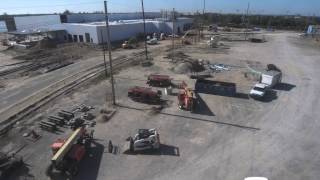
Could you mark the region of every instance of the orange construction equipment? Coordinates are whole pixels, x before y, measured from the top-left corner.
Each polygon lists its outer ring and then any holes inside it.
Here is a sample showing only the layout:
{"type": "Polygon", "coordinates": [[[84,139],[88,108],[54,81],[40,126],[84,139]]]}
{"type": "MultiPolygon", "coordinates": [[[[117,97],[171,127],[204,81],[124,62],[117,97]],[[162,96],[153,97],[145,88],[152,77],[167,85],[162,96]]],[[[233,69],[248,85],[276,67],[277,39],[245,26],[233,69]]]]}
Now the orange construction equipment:
{"type": "Polygon", "coordinates": [[[187,110],[192,112],[194,110],[194,106],[195,102],[194,93],[192,89],[190,88],[185,87],[184,89],[179,92],[178,97],[179,108],[182,109],[187,110]]]}
{"type": "Polygon", "coordinates": [[[90,145],[93,138],[93,129],[89,134],[86,128],[78,128],[73,132],[69,138],[65,139],[58,139],[51,145],[52,153],[53,151],[53,156],[51,160],[51,164],[48,168],[46,174],[47,172],[47,175],[51,176],[53,172],[53,170],[56,170],[64,173],[68,173],[71,176],[75,176],[78,172],[78,166],[79,162],[83,159],[90,145]]]}

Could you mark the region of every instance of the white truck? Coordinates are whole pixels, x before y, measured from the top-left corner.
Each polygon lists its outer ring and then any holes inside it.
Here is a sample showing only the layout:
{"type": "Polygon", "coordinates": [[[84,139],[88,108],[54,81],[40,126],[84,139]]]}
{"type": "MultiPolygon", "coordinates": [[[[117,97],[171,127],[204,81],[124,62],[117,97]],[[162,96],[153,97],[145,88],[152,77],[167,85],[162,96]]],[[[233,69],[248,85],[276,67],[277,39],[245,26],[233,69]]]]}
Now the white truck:
{"type": "Polygon", "coordinates": [[[268,90],[268,89],[272,88],[277,84],[281,82],[282,78],[282,73],[278,71],[272,70],[268,71],[266,71],[262,73],[260,78],[260,82],[254,85],[254,86],[251,90],[249,95],[252,97],[261,98],[263,98],[268,90]]]}

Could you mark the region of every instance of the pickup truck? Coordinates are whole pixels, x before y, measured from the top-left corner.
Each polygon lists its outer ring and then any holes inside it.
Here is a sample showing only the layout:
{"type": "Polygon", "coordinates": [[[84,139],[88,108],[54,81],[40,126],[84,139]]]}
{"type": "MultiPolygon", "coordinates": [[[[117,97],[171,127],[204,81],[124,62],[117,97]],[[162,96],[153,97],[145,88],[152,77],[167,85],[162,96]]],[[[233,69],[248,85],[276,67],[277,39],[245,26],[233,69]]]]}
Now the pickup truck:
{"type": "Polygon", "coordinates": [[[253,88],[251,90],[249,95],[254,98],[263,98],[265,95],[268,89],[268,85],[262,83],[258,83],[256,84],[255,84],[253,88]]]}
{"type": "Polygon", "coordinates": [[[254,85],[249,94],[251,97],[258,98],[263,98],[266,94],[267,90],[272,88],[276,85],[281,82],[282,77],[282,73],[280,71],[270,70],[269,71],[263,72],[261,75],[260,82],[254,85]]]}

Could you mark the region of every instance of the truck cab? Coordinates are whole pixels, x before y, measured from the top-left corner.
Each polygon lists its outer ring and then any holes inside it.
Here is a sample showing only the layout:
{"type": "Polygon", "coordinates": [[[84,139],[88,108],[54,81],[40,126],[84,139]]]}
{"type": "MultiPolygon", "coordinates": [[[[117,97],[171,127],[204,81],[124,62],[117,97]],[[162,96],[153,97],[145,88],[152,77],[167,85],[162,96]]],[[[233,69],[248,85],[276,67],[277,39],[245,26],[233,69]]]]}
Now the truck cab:
{"type": "Polygon", "coordinates": [[[268,85],[266,84],[261,83],[257,83],[251,90],[249,95],[254,98],[263,98],[265,95],[268,89],[268,85]]]}

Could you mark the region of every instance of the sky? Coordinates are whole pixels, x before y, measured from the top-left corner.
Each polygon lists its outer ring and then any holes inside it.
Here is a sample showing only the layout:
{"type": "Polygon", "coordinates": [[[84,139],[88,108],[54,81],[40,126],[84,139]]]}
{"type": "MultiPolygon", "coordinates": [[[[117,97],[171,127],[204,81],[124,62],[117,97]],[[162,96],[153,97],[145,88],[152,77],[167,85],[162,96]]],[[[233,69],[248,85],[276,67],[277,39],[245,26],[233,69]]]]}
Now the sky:
{"type": "MultiPolygon", "coordinates": [[[[320,0],[206,0],[206,12],[235,13],[244,13],[247,8],[249,2],[250,4],[250,14],[290,14],[315,15],[320,16],[320,0]]],[[[67,9],[73,12],[86,12],[103,11],[103,0],[0,0],[0,14],[6,13],[9,14],[29,14],[62,12],[67,9]]],[[[144,0],[145,11],[159,11],[162,9],[172,10],[174,7],[177,11],[184,12],[195,12],[197,11],[202,12],[203,8],[203,0],[144,0]]],[[[141,0],[108,0],[108,12],[136,12],[141,11],[141,0]]]]}

